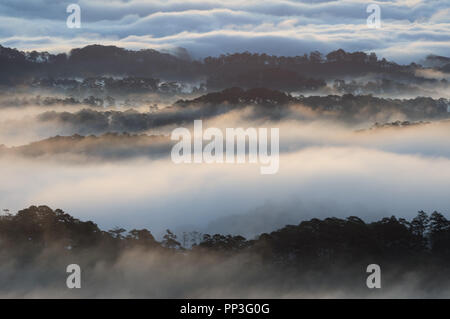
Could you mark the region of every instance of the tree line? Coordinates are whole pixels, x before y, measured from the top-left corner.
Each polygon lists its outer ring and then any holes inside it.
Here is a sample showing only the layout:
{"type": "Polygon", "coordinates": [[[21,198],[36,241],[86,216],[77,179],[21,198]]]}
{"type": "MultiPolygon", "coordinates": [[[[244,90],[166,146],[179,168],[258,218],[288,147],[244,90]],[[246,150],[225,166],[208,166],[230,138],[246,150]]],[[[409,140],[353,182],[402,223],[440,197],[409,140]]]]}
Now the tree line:
{"type": "Polygon", "coordinates": [[[436,211],[429,215],[423,211],[418,212],[417,216],[410,220],[393,216],[367,223],[358,217],[315,219],[303,221],[297,225],[288,225],[278,230],[260,235],[253,239],[248,239],[238,235],[186,233],[180,238],[169,229],[159,242],[148,229],[133,229],[129,231],[119,227],[106,231],[101,229],[93,221],[81,221],[59,209],[53,210],[47,206],[32,206],[13,214],[6,210],[0,217],[0,254],[7,254],[25,262],[40,254],[47,249],[60,251],[64,254],[75,254],[92,251],[98,252],[97,258],[113,259],[126,251],[137,248],[146,251],[157,251],[170,254],[215,254],[229,256],[237,254],[248,253],[256,255],[267,263],[289,265],[330,264],[328,263],[373,260],[390,261],[402,264],[414,261],[425,261],[448,264],[450,260],[450,221],[442,214],[436,211]]]}
{"type": "Polygon", "coordinates": [[[164,53],[149,49],[134,51],[112,46],[90,45],[85,47],[72,49],[69,53],[51,54],[47,52],[25,52],[10,48],[0,46],[0,67],[3,71],[0,77],[0,83],[7,84],[21,83],[25,80],[32,78],[66,78],[81,77],[85,78],[109,75],[155,78],[163,78],[170,81],[195,81],[207,77],[208,87],[212,89],[224,88],[236,85],[247,87],[274,86],[316,88],[325,84],[321,79],[340,75],[360,75],[375,73],[389,74],[411,79],[419,80],[423,79],[415,75],[416,64],[401,65],[377,57],[375,53],[349,52],[339,49],[324,55],[318,51],[295,56],[282,56],[245,52],[221,55],[217,57],[207,57],[201,60],[193,60],[187,55],[180,56],[164,53]],[[283,83],[275,83],[274,78],[279,79],[283,83]]]}

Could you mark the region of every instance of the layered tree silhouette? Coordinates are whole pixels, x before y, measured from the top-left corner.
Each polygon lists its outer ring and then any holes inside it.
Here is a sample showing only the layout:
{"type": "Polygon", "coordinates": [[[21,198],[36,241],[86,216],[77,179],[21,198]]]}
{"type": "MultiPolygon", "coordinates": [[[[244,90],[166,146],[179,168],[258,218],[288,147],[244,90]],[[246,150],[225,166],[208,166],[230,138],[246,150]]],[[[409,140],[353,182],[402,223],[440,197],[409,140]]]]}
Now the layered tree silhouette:
{"type": "Polygon", "coordinates": [[[23,262],[32,262],[33,258],[48,250],[59,252],[63,255],[93,252],[97,259],[114,260],[123,252],[134,249],[163,251],[174,254],[216,254],[230,256],[246,253],[258,256],[267,263],[277,265],[295,265],[305,267],[327,267],[336,263],[359,264],[375,260],[403,266],[412,265],[426,261],[434,265],[447,265],[450,259],[450,222],[442,213],[434,212],[429,216],[423,211],[419,211],[416,217],[409,221],[391,216],[368,224],[358,217],[354,216],[343,219],[331,217],[321,220],[316,218],[293,225],[288,225],[274,232],[261,234],[257,238],[250,240],[238,235],[206,234],[198,242],[199,232],[191,232],[191,248],[186,247],[187,235],[182,246],[173,232],[168,230],[159,243],[148,229],[133,229],[127,232],[124,228],[118,227],[108,231],[102,231],[93,221],[81,221],[59,209],[53,210],[46,206],[32,206],[15,214],[0,215],[0,254],[16,257],[23,262]]]}

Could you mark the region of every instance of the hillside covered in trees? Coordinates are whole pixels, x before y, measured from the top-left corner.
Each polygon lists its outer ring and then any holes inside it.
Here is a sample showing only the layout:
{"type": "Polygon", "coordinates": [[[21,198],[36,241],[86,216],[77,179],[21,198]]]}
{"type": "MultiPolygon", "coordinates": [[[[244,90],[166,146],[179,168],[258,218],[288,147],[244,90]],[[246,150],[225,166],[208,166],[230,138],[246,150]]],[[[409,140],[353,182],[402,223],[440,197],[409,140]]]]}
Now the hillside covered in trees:
{"type": "MultiPolygon", "coordinates": [[[[392,216],[368,223],[355,216],[344,219],[332,218],[308,220],[260,235],[253,239],[222,234],[185,233],[179,238],[169,229],[159,242],[146,228],[127,230],[117,227],[108,231],[101,230],[93,221],[81,221],[59,209],[53,210],[46,206],[32,206],[15,214],[3,214],[0,218],[0,260],[13,262],[18,273],[39,265],[45,258],[45,264],[60,265],[68,261],[79,263],[86,273],[95,273],[98,265],[107,265],[103,275],[108,277],[109,267],[115,268],[125,256],[129,257],[127,268],[120,271],[133,269],[134,258],[155,258],[168,261],[171,267],[205,267],[212,269],[231,266],[242,270],[241,280],[224,270],[222,276],[239,288],[239,280],[246,282],[261,279],[268,285],[274,285],[279,290],[287,292],[308,287],[340,287],[343,291],[363,288],[366,265],[373,263],[380,264],[385,274],[385,292],[400,284],[406,284],[408,280],[401,275],[413,273],[419,277],[420,294],[427,293],[438,294],[439,288],[449,284],[448,265],[450,261],[450,221],[442,214],[434,211],[430,216],[421,211],[410,221],[392,216]],[[272,279],[266,277],[271,273],[276,273],[272,279]],[[284,287],[291,280],[295,280],[284,287]]],[[[191,286],[197,280],[201,281],[210,276],[214,277],[209,285],[221,284],[220,274],[205,274],[206,278],[191,278],[185,272],[182,279],[186,284],[177,283],[180,290],[185,285],[191,286]]],[[[150,282],[152,275],[161,275],[162,269],[155,270],[154,260],[144,272],[150,282]]],[[[89,274],[88,290],[93,289],[103,281],[89,274]]],[[[161,291],[161,295],[179,296],[180,292],[161,291]]],[[[13,287],[15,283],[2,275],[2,281],[13,287]]],[[[168,269],[168,276],[178,277],[168,269]]],[[[444,295],[449,291],[439,291],[444,295]]],[[[61,275],[57,271],[56,278],[61,275]]]]}
{"type": "Polygon", "coordinates": [[[137,245],[149,249],[164,249],[178,251],[210,251],[220,253],[235,253],[245,251],[257,252],[272,261],[280,260],[285,263],[298,262],[305,258],[309,261],[334,260],[349,258],[377,258],[400,259],[406,256],[413,257],[425,254],[432,258],[450,260],[450,222],[442,213],[434,212],[430,215],[421,210],[411,221],[393,216],[368,223],[355,216],[342,219],[330,217],[323,220],[315,219],[301,222],[297,225],[288,225],[271,233],[265,233],[248,240],[241,236],[236,236],[217,234],[203,234],[200,240],[186,233],[191,238],[183,243],[169,229],[161,242],[157,241],[148,229],[135,229],[127,231],[121,227],[106,231],[102,230],[92,221],[82,221],[73,217],[60,209],[53,210],[47,206],[31,206],[14,214],[7,213],[0,216],[0,228],[1,248],[3,252],[13,251],[23,255],[23,249],[10,249],[16,247],[21,247],[28,251],[39,253],[43,248],[56,247],[74,252],[95,248],[108,247],[105,251],[119,252],[137,245]]]}
{"type": "Polygon", "coordinates": [[[191,82],[201,81],[210,90],[217,90],[237,86],[244,88],[266,87],[288,91],[317,90],[326,87],[326,80],[340,80],[346,77],[380,76],[384,82],[369,84],[384,89],[393,85],[403,85],[392,81],[397,81],[418,84],[439,84],[438,80],[425,77],[416,72],[431,67],[443,72],[449,68],[447,57],[430,56],[423,62],[424,66],[419,64],[401,65],[377,57],[375,53],[349,52],[339,49],[326,54],[316,51],[299,56],[277,56],[249,52],[235,53],[195,60],[191,59],[186,51],[183,55],[165,53],[150,49],[135,51],[112,46],[90,45],[85,47],[72,49],[69,53],[52,54],[47,52],[26,52],[0,46],[0,67],[3,71],[0,77],[0,85],[14,85],[28,83],[45,87],[52,83],[54,87],[67,86],[73,89],[78,85],[74,79],[76,78],[101,80],[114,89],[126,90],[128,86],[131,90],[156,90],[159,79],[169,80],[161,90],[174,89],[170,81],[191,82]],[[114,81],[111,76],[129,77],[128,81],[114,81]]]}

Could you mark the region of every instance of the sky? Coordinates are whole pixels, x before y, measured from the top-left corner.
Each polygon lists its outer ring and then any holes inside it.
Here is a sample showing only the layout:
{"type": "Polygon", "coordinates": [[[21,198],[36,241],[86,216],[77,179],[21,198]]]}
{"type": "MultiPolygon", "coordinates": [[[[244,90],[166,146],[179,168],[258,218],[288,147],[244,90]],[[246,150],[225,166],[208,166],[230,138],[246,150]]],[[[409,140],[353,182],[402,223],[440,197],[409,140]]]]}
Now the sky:
{"type": "Polygon", "coordinates": [[[326,53],[339,48],[349,51],[375,52],[380,56],[401,63],[417,61],[429,53],[450,56],[450,0],[395,0],[378,1],[344,0],[337,1],[319,0],[249,0],[245,1],[227,0],[84,0],[77,1],[42,0],[2,0],[0,4],[0,45],[26,50],[37,50],[53,52],[66,52],[73,48],[93,44],[115,45],[131,49],[153,48],[159,50],[168,50],[181,47],[186,48],[194,59],[229,53],[246,51],[290,56],[301,55],[316,50],[326,53]],[[78,3],[81,9],[81,28],[68,28],[66,22],[68,15],[65,8],[72,3],[78,3]],[[376,4],[380,7],[381,28],[371,28],[367,27],[367,19],[371,13],[366,11],[369,4],[376,4]]]}

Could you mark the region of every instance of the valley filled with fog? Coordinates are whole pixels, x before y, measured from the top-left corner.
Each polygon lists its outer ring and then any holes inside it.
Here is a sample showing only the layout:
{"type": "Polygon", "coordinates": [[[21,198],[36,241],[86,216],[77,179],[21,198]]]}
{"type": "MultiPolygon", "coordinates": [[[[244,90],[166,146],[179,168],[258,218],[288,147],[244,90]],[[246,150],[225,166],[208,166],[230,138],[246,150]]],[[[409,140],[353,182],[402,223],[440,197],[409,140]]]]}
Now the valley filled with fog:
{"type": "MultiPolygon", "coordinates": [[[[401,297],[449,297],[448,273],[450,223],[447,219],[450,206],[450,57],[431,54],[409,64],[390,61],[371,52],[337,50],[293,56],[279,56],[247,52],[193,59],[185,49],[176,54],[148,49],[137,51],[112,46],[90,45],[65,53],[27,52],[0,45],[0,179],[0,297],[200,297],[268,298],[401,297]],[[251,137],[246,140],[244,163],[236,163],[233,144],[232,162],[194,162],[211,140],[203,134],[210,127],[221,133],[231,128],[276,130],[280,136],[270,135],[269,148],[272,161],[277,154],[274,174],[261,174],[268,162],[250,163],[251,137]],[[74,260],[86,268],[87,289],[74,292],[61,289],[64,265],[74,260]],[[383,263],[389,283],[382,293],[369,294],[365,285],[365,266],[375,260],[383,263]],[[192,163],[176,163],[172,154],[179,139],[172,134],[183,127],[189,132],[188,144],[193,146],[192,163]],[[199,140],[194,123],[203,121],[199,140]],[[275,139],[280,143],[272,148],[275,139]]],[[[225,150],[228,141],[222,140],[216,146],[225,150]]]]}
{"type": "Polygon", "coordinates": [[[266,97],[267,101],[245,103],[241,105],[196,103],[166,105],[151,111],[145,110],[145,104],[139,108],[71,106],[59,104],[48,106],[7,107],[0,109],[2,124],[0,132],[5,145],[0,149],[2,184],[1,201],[4,207],[14,211],[33,204],[45,204],[55,208],[63,208],[80,218],[95,220],[99,225],[110,228],[119,225],[123,227],[145,226],[160,235],[168,228],[178,231],[211,231],[251,236],[308,218],[317,217],[357,215],[367,220],[392,215],[411,217],[420,209],[444,211],[449,207],[450,171],[450,124],[446,113],[419,116],[395,108],[383,107],[383,100],[377,102],[380,106],[373,110],[370,104],[358,108],[356,113],[346,114],[340,109],[323,109],[299,103],[296,99],[280,106],[266,97]],[[228,127],[257,128],[280,128],[280,169],[276,175],[259,175],[259,164],[176,164],[171,161],[170,152],[175,142],[170,139],[171,131],[178,126],[192,129],[194,119],[204,119],[203,128],[214,127],[224,130],[228,127]]]}

